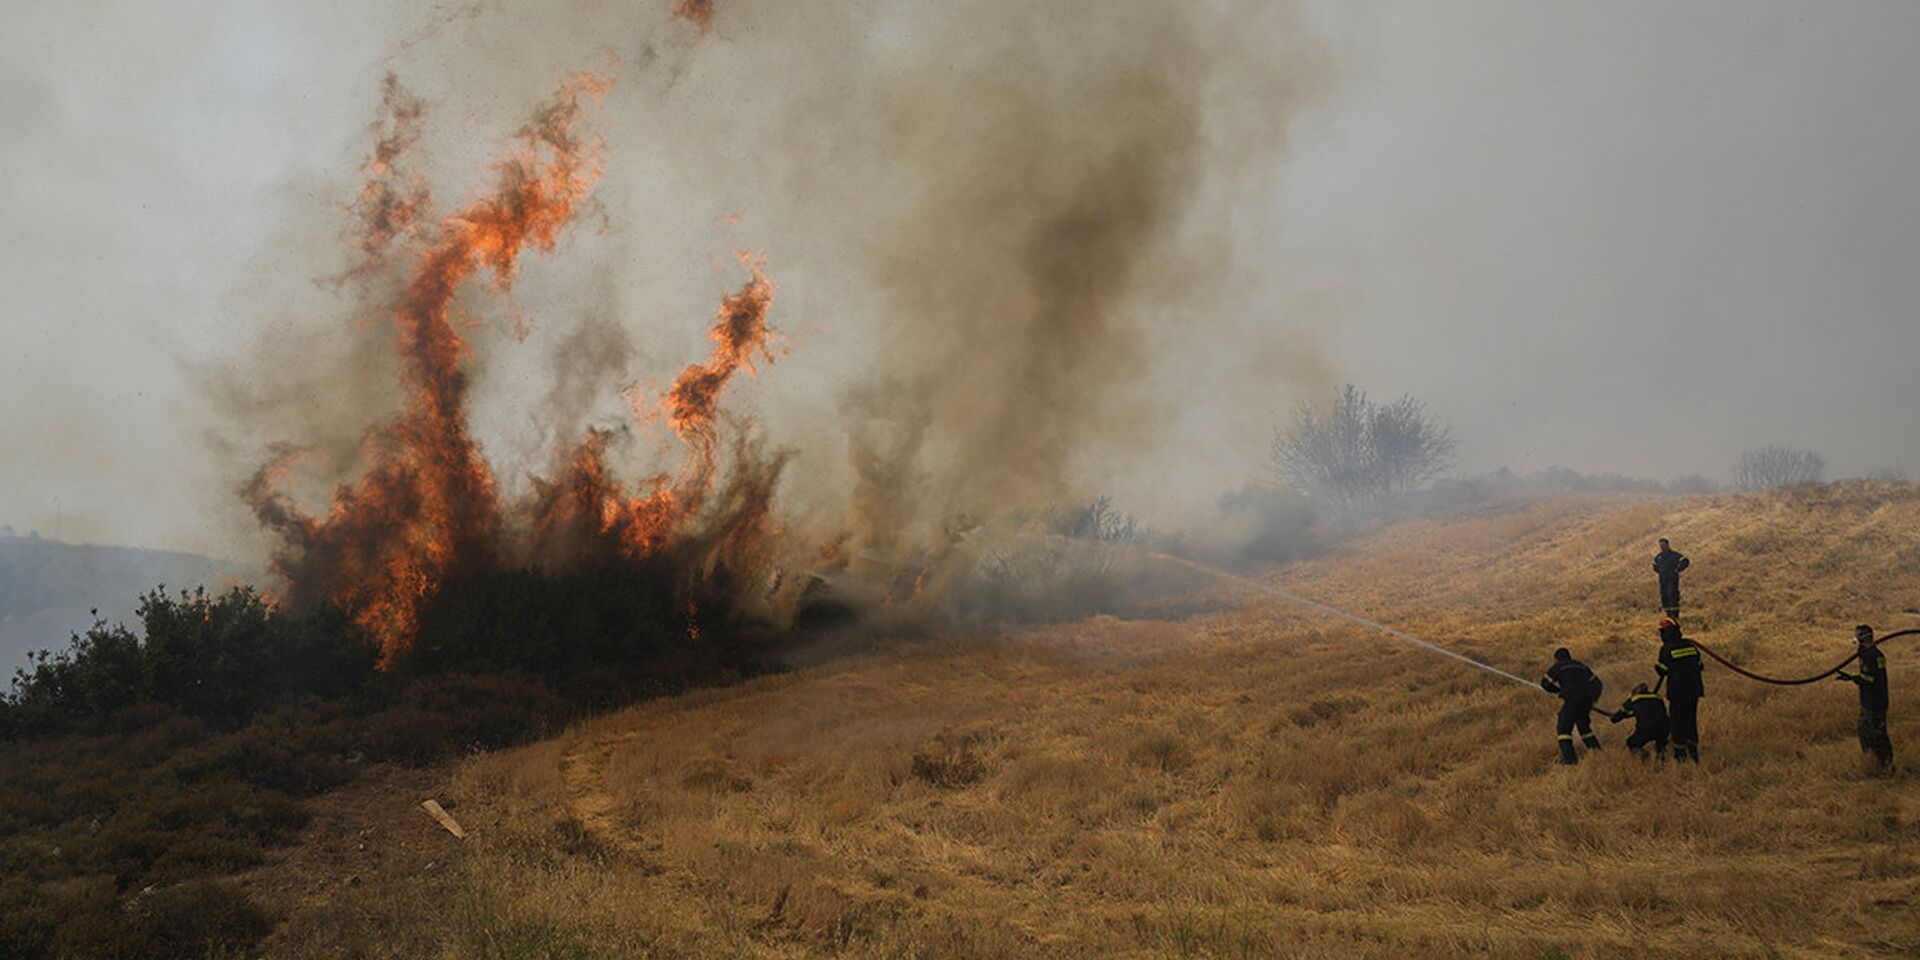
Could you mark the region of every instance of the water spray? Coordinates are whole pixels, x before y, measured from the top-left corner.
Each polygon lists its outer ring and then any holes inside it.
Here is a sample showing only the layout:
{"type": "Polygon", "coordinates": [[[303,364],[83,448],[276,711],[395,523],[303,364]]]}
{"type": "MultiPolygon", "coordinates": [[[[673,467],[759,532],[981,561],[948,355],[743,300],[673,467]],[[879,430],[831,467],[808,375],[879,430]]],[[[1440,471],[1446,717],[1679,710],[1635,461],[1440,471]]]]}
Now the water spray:
{"type": "MultiPolygon", "coordinates": [[[[1135,551],[1147,558],[1179,566],[1264,593],[1287,602],[1370,628],[1529,687],[1537,687],[1536,683],[1392,627],[1327,604],[1296,595],[1257,581],[1173,555],[1147,551],[1135,551]]],[[[1824,672],[1809,677],[1786,679],[1767,676],[1747,670],[1696,640],[1690,642],[1721,664],[1747,678],[1775,685],[1802,685],[1831,677],[1858,658],[1857,652],[1824,672]]],[[[1881,636],[1876,642],[1920,634],[1920,629],[1907,629],[1881,636]]]]}
{"type": "Polygon", "coordinates": [[[1261,592],[1292,604],[1369,628],[1464,663],[1475,668],[1532,688],[1538,687],[1533,681],[1482,662],[1430,641],[1417,637],[1395,628],[1324,603],[1299,596],[1258,581],[1244,577],[1173,555],[1142,550],[1136,552],[1147,558],[1175,565],[1261,592]]]}

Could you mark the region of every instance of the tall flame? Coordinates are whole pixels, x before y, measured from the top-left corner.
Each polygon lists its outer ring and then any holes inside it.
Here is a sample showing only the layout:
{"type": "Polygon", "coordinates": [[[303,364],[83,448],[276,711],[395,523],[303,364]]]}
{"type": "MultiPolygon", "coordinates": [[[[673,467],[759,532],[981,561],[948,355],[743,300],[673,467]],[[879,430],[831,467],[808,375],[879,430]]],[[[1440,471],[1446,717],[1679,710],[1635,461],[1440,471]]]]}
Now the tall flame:
{"type": "MultiPolygon", "coordinates": [[[[740,255],[750,277],[740,291],[724,298],[708,334],[715,345],[707,362],[687,366],[658,403],[671,429],[688,445],[687,461],[678,477],[656,476],[642,482],[642,494],[628,498],[620,482],[610,479],[604,458],[610,434],[595,431],[571,454],[560,481],[549,487],[535,523],[544,556],[572,551],[581,536],[581,526],[629,560],[652,556],[668,545],[705,506],[719,468],[718,398],[738,370],[756,373],[755,355],[771,364],[773,333],[766,319],[776,290],[758,257],[740,255]]],[[[764,511],[764,504],[731,503],[724,524],[738,523],[740,512],[764,511]]],[[[653,402],[642,396],[635,401],[634,418],[642,423],[654,419],[653,402]]],[[[736,466],[744,471],[765,459],[748,455],[735,458],[736,466]]],[[[762,494],[771,495],[770,481],[762,494]]]]}
{"type": "MultiPolygon", "coordinates": [[[[305,514],[287,490],[299,451],[282,446],[241,491],[262,523],[284,538],[274,568],[288,583],[290,603],[337,603],[381,646],[383,666],[405,654],[421,631],[423,611],[452,578],[528,558],[543,564],[647,560],[692,540],[696,526],[707,525],[698,540],[705,569],[753,557],[771,529],[768,507],[785,455],[767,456],[745,439],[735,446],[731,474],[710,511],[707,503],[719,476],[719,399],[737,372],[774,359],[767,316],[775,290],[759,258],[741,255],[750,278],[738,292],[724,298],[709,331],[714,347],[707,361],[687,366],[657,405],[688,450],[680,472],[647,477],[629,490],[607,467],[613,431],[593,430],[565,456],[553,480],[536,480],[524,542],[510,542],[495,478],[468,426],[469,348],[456,323],[454,297],[475,274],[489,275],[494,292],[508,295],[526,251],[551,251],[602,173],[598,140],[576,133],[588,101],[602,98],[612,84],[601,76],[571,75],[518,133],[515,147],[497,164],[493,189],[435,223],[425,182],[399,163],[419,138],[424,106],[389,77],[355,214],[354,240],[364,259],[344,279],[405,265],[399,294],[379,310],[392,322],[405,400],[400,414],[368,436],[361,476],[338,487],[324,516],[305,514]]],[[[650,402],[634,412],[643,421],[655,416],[650,402]]]]}
{"type": "Polygon", "coordinates": [[[412,275],[390,310],[407,398],[402,413],[370,438],[366,473],[356,482],[338,487],[326,517],[307,516],[295,506],[278,481],[291,464],[283,455],[267,465],[244,490],[262,523],[280,532],[288,543],[274,563],[296,602],[326,599],[338,603],[380,644],[384,663],[405,651],[418,629],[420,608],[458,564],[480,564],[492,558],[497,534],[498,507],[495,481],[469,430],[466,415],[468,347],[452,320],[453,298],[463,282],[479,270],[491,271],[496,289],[509,290],[525,250],[550,251],[601,172],[596,143],[575,136],[585,97],[602,98],[611,81],[585,73],[569,77],[519,134],[519,144],[497,167],[495,188],[427,231],[420,227],[430,200],[422,182],[397,168],[397,160],[416,139],[423,107],[389,78],[368,179],[356,205],[361,221],[361,246],[369,267],[389,257],[390,246],[423,232],[412,275]]]}

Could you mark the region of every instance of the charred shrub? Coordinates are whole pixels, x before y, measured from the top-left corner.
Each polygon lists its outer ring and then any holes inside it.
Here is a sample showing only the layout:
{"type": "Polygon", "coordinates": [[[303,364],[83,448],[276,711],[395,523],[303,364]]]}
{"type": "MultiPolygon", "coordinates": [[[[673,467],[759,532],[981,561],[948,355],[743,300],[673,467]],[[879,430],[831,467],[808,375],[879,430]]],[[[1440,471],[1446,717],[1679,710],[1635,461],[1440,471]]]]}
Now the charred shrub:
{"type": "Polygon", "coordinates": [[[984,779],[988,768],[977,749],[992,738],[988,731],[944,732],[931,744],[914,754],[911,763],[911,772],[914,777],[933,786],[944,788],[957,788],[967,786],[984,779]]]}
{"type": "Polygon", "coordinates": [[[985,764],[970,749],[925,751],[917,752],[912,759],[911,770],[916,778],[936,787],[947,788],[963,787],[979,781],[985,774],[985,764]]]}
{"type": "Polygon", "coordinates": [[[736,675],[752,668],[731,611],[730,592],[723,581],[692,585],[677,583],[677,562],[656,564],[608,563],[556,572],[535,568],[480,573],[449,583],[426,612],[417,644],[396,671],[406,676],[516,672],[539,677],[568,699],[597,704],[619,702],[736,675]]]}
{"type": "Polygon", "coordinates": [[[461,753],[510,745],[552,731],[588,710],[739,675],[752,667],[722,574],[697,585],[677,583],[661,568],[611,564],[556,573],[533,569],[488,573],[452,580],[429,608],[413,653],[378,671],[376,650],[350,620],[331,607],[289,611],[246,589],[147,594],[134,627],[97,624],[59,653],[40,653],[0,704],[0,956],[194,957],[243,954],[264,930],[263,914],[237,889],[212,880],[263,863],[272,849],[293,841],[308,820],[301,800],[345,783],[368,763],[430,764],[461,753]]]}
{"type": "Polygon", "coordinates": [[[0,957],[36,957],[50,955],[54,936],[60,925],[59,905],[38,885],[22,877],[0,871],[0,957]]]}
{"type": "Polygon", "coordinates": [[[120,909],[98,899],[77,906],[75,921],[63,926],[54,944],[58,955],[96,957],[105,960],[145,960],[149,958],[194,958],[244,955],[271,931],[271,919],[230,884],[201,880],[141,893],[120,909]]]}
{"type": "Polygon", "coordinates": [[[688,789],[701,790],[717,794],[749,792],[752,788],[752,782],[724,764],[713,762],[707,762],[698,765],[682,779],[682,785],[688,789]]]}
{"type": "Polygon", "coordinates": [[[954,603],[963,616],[997,622],[1045,622],[1076,619],[1116,608],[1121,598],[1121,579],[1113,549],[1101,544],[1032,540],[1012,540],[986,549],[954,590],[954,603]]]}
{"type": "Polygon", "coordinates": [[[1222,530],[1208,539],[1221,546],[1201,552],[1220,554],[1219,559],[1239,563],[1268,563],[1287,562],[1310,556],[1318,550],[1319,545],[1314,533],[1316,518],[1311,502],[1306,496],[1292,490],[1260,484],[1250,484],[1222,496],[1218,503],[1222,530]]]}
{"type": "Polygon", "coordinates": [[[550,728],[576,714],[567,701],[530,674],[510,672],[498,674],[452,674],[422,677],[394,685],[383,698],[383,704],[353,725],[353,749],[372,759],[415,765],[429,764],[443,757],[511,745],[550,728]]]}

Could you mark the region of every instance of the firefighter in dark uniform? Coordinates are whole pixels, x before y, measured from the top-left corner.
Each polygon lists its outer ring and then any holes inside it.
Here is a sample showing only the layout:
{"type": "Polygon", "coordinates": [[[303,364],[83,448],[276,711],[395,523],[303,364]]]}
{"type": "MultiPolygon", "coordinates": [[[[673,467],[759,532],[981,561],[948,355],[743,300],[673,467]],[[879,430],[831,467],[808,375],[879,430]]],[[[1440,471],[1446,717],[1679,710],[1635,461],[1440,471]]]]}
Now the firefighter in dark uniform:
{"type": "Polygon", "coordinates": [[[1576,764],[1578,760],[1573,741],[1576,728],[1588,749],[1598,749],[1602,746],[1591,728],[1590,713],[1602,690],[1602,683],[1587,666],[1574,659],[1566,648],[1558,648],[1554,654],[1554,662],[1540,681],[1542,688],[1561,697],[1562,703],[1558,716],[1556,730],[1562,764],[1576,764]]]}
{"type": "Polygon", "coordinates": [[[1626,746],[1643,760],[1648,758],[1648,744],[1653,745],[1653,756],[1665,761],[1670,729],[1668,712],[1660,696],[1650,691],[1645,683],[1639,683],[1621,707],[1608,717],[1615,724],[1632,717],[1635,721],[1635,728],[1626,741],[1626,746]]]}
{"type": "Polygon", "coordinates": [[[1668,539],[1662,537],[1658,542],[1659,550],[1653,561],[1653,567],[1658,577],[1662,608],[1668,618],[1678,620],[1681,603],[1679,582],[1681,573],[1690,567],[1690,559],[1672,549],[1668,539]]]}
{"type": "Polygon", "coordinates": [[[1677,623],[1671,617],[1660,620],[1659,629],[1662,643],[1655,668],[1665,686],[1670,716],[1674,760],[1699,762],[1699,738],[1697,722],[1697,704],[1704,694],[1700,649],[1684,638],[1677,623]]]}
{"type": "Polygon", "coordinates": [[[1893,750],[1888,730],[1889,695],[1886,657],[1876,645],[1872,628],[1867,625],[1859,625],[1855,632],[1859,661],[1859,674],[1839,673],[1837,679],[1858,685],[1860,709],[1858,736],[1863,751],[1872,755],[1881,769],[1891,767],[1893,750]]]}

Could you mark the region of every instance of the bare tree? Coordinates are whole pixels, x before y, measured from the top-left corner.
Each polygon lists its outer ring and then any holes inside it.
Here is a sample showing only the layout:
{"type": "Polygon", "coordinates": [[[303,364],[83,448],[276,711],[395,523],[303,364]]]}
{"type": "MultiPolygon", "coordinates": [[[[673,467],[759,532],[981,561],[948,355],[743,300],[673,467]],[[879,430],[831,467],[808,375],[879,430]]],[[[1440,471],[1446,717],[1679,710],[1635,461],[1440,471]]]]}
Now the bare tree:
{"type": "Polygon", "coordinates": [[[1348,506],[1408,493],[1430,481],[1452,464],[1456,444],[1448,429],[1429,414],[1423,403],[1407,394],[1385,405],[1376,403],[1353,384],[1343,386],[1328,409],[1301,404],[1290,427],[1275,434],[1271,457],[1276,472],[1294,489],[1348,506]]]}
{"type": "Polygon", "coordinates": [[[1384,496],[1394,496],[1415,490],[1432,480],[1452,464],[1455,442],[1447,428],[1429,415],[1423,402],[1407,394],[1374,410],[1369,427],[1378,484],[1384,496]]]}
{"type": "Polygon", "coordinates": [[[1350,383],[1339,390],[1331,407],[1324,411],[1303,402],[1296,410],[1292,427],[1275,435],[1272,458],[1276,470],[1286,482],[1302,492],[1349,501],[1367,487],[1370,455],[1367,442],[1368,402],[1364,394],[1350,383]]]}
{"type": "Polygon", "coordinates": [[[1817,453],[1778,446],[1768,446],[1742,454],[1735,475],[1735,487],[1743,491],[1764,491],[1820,482],[1824,474],[1825,460],[1817,453]]]}

